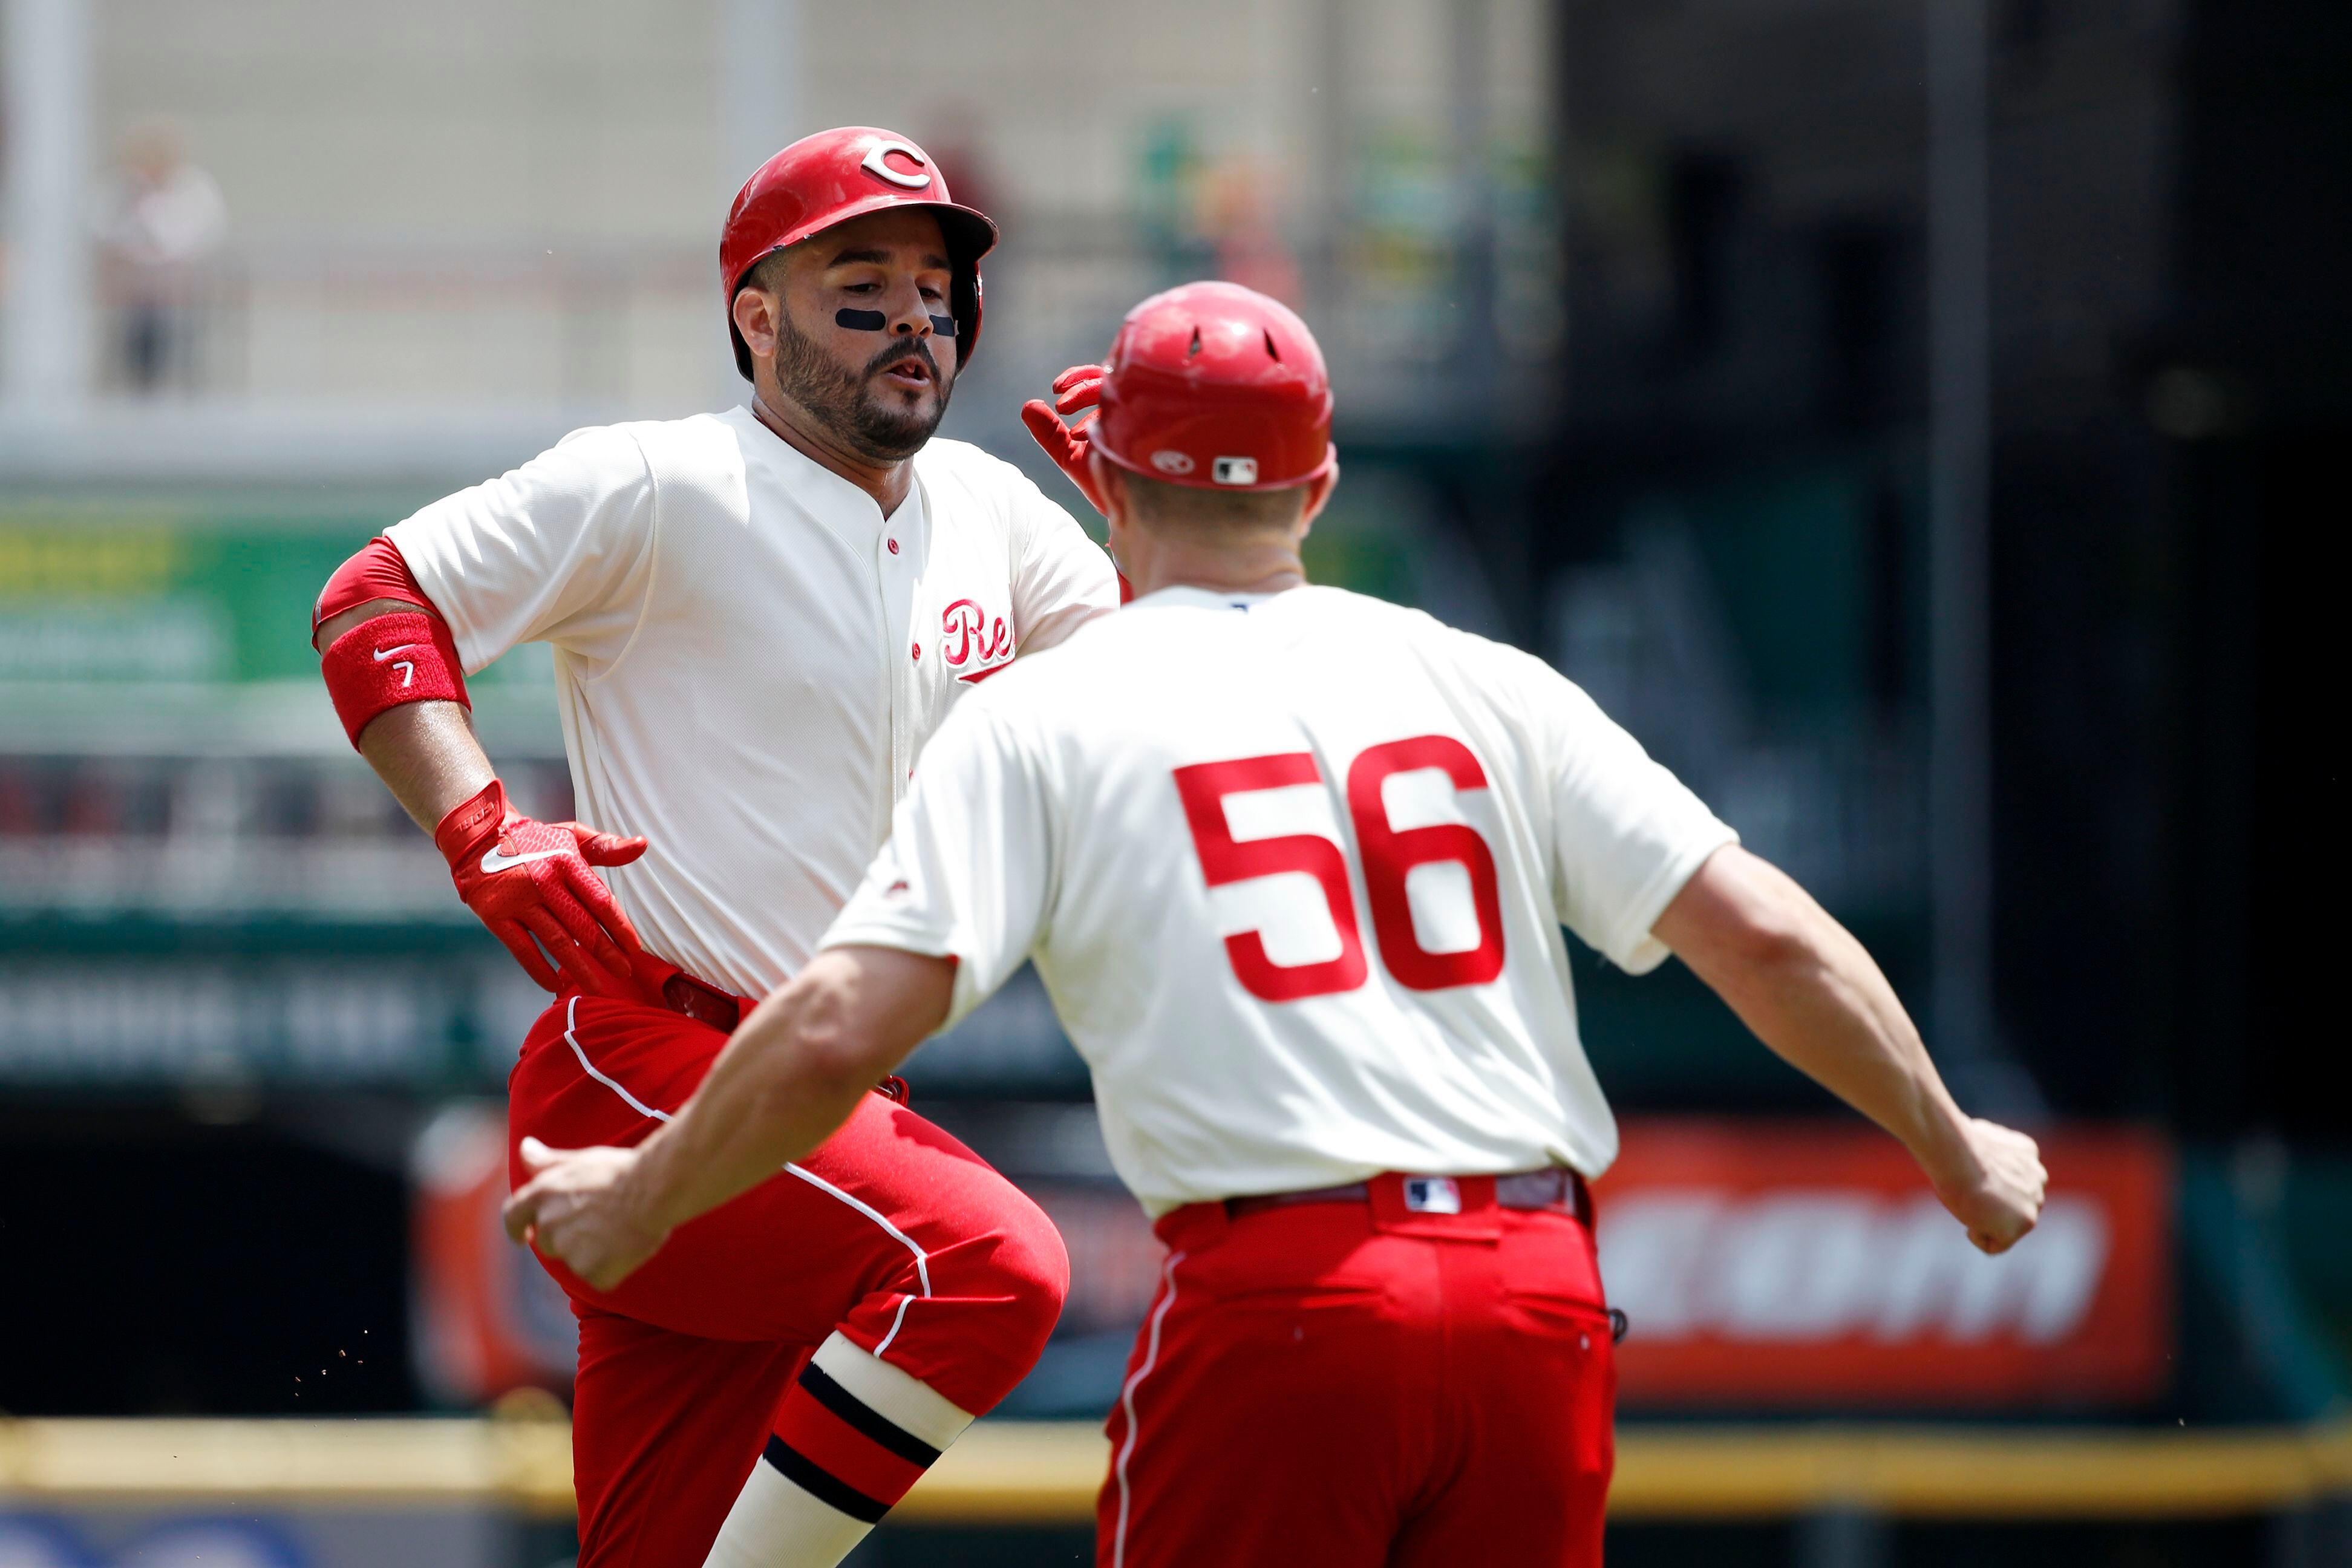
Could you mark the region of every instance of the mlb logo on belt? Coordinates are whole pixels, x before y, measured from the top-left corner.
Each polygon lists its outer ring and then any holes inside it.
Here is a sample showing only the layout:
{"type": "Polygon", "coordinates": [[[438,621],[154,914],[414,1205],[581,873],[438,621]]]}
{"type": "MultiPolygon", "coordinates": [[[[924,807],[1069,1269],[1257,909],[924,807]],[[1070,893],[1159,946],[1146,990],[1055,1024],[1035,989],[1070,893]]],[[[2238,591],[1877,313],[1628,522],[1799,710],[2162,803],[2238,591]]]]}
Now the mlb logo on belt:
{"type": "Polygon", "coordinates": [[[1402,1184],[1405,1207],[1411,1213],[1457,1215],[1462,1212],[1460,1189],[1454,1178],[1442,1176],[1410,1176],[1402,1184]]]}

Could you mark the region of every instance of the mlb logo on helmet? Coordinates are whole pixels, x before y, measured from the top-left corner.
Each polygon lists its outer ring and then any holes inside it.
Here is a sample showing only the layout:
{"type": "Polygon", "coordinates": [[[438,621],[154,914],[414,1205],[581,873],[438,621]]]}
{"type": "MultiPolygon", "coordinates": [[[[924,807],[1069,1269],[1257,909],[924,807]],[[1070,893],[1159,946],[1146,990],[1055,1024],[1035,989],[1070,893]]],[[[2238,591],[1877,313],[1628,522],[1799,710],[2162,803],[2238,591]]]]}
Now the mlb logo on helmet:
{"type": "Polygon", "coordinates": [[[1460,1188],[1455,1179],[1441,1176],[1411,1176],[1402,1183],[1405,1207],[1410,1213],[1457,1215],[1462,1212],[1460,1188]]]}
{"type": "Polygon", "coordinates": [[[1258,467],[1255,459],[1248,457],[1217,457],[1213,461],[1212,477],[1216,484],[1230,486],[1249,486],[1257,483],[1258,467]]]}

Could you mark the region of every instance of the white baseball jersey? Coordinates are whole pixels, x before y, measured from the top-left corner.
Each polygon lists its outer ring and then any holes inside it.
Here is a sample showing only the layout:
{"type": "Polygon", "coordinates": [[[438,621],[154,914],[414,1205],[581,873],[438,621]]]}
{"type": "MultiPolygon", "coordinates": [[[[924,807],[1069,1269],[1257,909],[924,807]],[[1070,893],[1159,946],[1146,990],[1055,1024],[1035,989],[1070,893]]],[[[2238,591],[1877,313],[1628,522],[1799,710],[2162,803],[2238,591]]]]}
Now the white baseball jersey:
{"type": "Polygon", "coordinates": [[[708,981],[757,996],[799,970],[881,843],[919,748],[969,686],[1118,605],[1109,557],[1016,469],[962,442],[931,440],[915,458],[911,494],[887,520],[869,495],[802,454],[740,407],[727,414],[580,430],[519,469],[434,503],[386,531],[449,626],[468,673],[522,641],[550,642],[578,816],[597,828],[651,840],[641,861],[604,873],[650,952],[708,981]]]}
{"type": "Polygon", "coordinates": [[[1628,971],[1647,972],[1666,956],[1650,928],[1705,859],[1737,837],[1572,684],[1533,658],[1382,602],[1324,587],[1243,598],[1181,587],[1153,594],[974,695],[932,739],[885,848],[822,945],[884,945],[957,960],[951,1025],[1033,954],[1063,1023],[1092,1071],[1108,1152],[1121,1176],[1154,1215],[1186,1203],[1339,1184],[1384,1171],[1482,1175],[1562,1163],[1596,1176],[1614,1159],[1617,1130],[1580,1046],[1561,923],[1628,971]]]}

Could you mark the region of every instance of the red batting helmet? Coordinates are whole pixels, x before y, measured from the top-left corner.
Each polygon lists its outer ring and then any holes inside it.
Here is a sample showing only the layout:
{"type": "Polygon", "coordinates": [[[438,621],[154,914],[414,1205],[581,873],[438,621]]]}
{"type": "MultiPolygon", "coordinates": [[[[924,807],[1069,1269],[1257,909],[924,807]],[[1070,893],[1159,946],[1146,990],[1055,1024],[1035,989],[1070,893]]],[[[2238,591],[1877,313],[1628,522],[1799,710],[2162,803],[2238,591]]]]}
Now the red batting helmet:
{"type": "Polygon", "coordinates": [[[1095,448],[1124,468],[1173,483],[1201,488],[1268,490],[1302,486],[1330,471],[1337,459],[1329,437],[1334,398],[1321,352],[1305,323],[1285,305],[1247,288],[1224,281],[1183,285],[1142,301],[1127,315],[1107,357],[1099,415],[1089,433],[1095,448]]]}
{"type": "Polygon", "coordinates": [[[982,308],[979,261],[997,243],[998,226],[982,213],[952,202],[944,178],[924,153],[903,135],[873,127],[843,127],[807,136],[775,153],[752,174],[733,201],[720,240],[719,256],[730,336],[739,369],[747,380],[753,374],[749,350],[732,322],[731,303],[752,268],[766,257],[833,226],[872,212],[907,206],[930,209],[939,221],[951,262],[950,313],[956,323],[959,364],[969,363],[981,331],[982,308]]]}

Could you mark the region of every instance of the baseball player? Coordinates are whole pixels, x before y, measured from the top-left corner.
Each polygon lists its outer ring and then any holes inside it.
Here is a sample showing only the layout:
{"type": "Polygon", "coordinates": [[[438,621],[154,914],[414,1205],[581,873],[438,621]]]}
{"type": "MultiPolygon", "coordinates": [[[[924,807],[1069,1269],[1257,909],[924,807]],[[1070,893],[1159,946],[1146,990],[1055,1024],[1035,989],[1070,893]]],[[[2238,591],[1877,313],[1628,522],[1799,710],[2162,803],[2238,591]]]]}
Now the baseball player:
{"type": "MultiPolygon", "coordinates": [[[[581,430],[516,470],[425,508],[363,549],[328,584],[313,631],[347,732],[449,860],[458,893],[556,999],[528,1035],[509,1080],[511,1140],[628,1145],[684,1105],[753,998],[800,971],[882,841],[919,749],[960,696],[1118,605],[1110,559],[1015,469],[964,444],[930,438],[982,326],[979,263],[997,236],[910,141],[881,129],[845,128],[796,142],[760,168],[735,200],[719,247],[731,342],[753,396],[728,414],[581,430]],[[549,642],[581,823],[540,823],[514,810],[469,728],[464,677],[522,641],[549,642]]],[[[904,1086],[875,1075],[828,1140],[673,1237],[657,1261],[608,1289],[547,1258],[580,1319],[574,1436],[583,1566],[835,1563],[963,1429],[1031,1369],[1060,1310],[1068,1264],[1045,1215],[968,1150],[904,1107],[904,1086]]]]}
{"type": "Polygon", "coordinates": [[[1113,1465],[1100,1497],[1097,1563],[1111,1568],[1598,1564],[1612,1451],[1613,1355],[1585,1186],[1616,1154],[1614,1122],[1580,1046],[1561,925],[1635,973],[1678,953],[1773,1047],[1902,1139],[1978,1246],[1997,1253],[2033,1225],[2045,1181],[2031,1140],[1958,1111],[1882,974],[1857,942],[1559,676],[1534,658],[1379,601],[1304,584],[1298,545],[1334,481],[1329,391],[1318,345],[1287,309],[1232,284],[1195,284],[1151,299],[1128,316],[1105,368],[1065,374],[1065,412],[1100,403],[1095,424],[1054,444],[1101,500],[1135,602],[959,707],[927,749],[890,839],[811,963],[745,1026],[677,1121],[635,1149],[550,1154],[508,1218],[593,1281],[625,1279],[669,1231],[822,1141],[875,1073],[973,1006],[1032,955],[1094,1080],[1110,1154],[1169,1248],[1109,1427],[1113,1465]]]}

